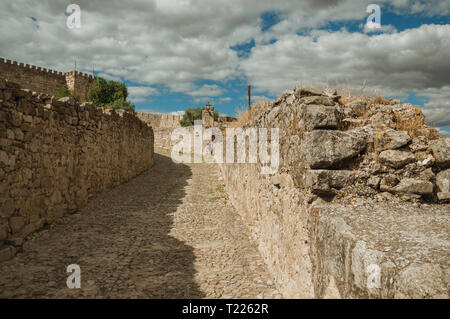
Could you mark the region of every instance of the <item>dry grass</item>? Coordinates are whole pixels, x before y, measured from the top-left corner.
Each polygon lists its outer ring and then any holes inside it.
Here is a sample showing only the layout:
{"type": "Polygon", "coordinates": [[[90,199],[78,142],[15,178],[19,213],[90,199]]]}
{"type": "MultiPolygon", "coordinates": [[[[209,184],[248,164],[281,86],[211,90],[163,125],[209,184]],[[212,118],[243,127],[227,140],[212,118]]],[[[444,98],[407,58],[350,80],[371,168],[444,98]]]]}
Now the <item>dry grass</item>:
{"type": "Polygon", "coordinates": [[[230,127],[236,127],[234,128],[242,127],[246,124],[253,119],[253,111],[259,108],[267,108],[270,104],[271,102],[264,101],[252,105],[250,110],[248,110],[248,108],[242,106],[236,110],[237,116],[237,121],[231,123],[230,127]]]}
{"type": "Polygon", "coordinates": [[[411,137],[425,136],[431,139],[435,139],[439,138],[438,132],[433,128],[427,127],[425,122],[425,118],[420,108],[416,107],[417,108],[413,108],[414,115],[406,117],[404,113],[396,111],[394,111],[394,120],[396,124],[396,129],[402,131],[407,131],[411,137]]]}
{"type": "Polygon", "coordinates": [[[380,94],[375,91],[372,97],[367,97],[365,96],[363,91],[362,90],[362,94],[358,96],[358,95],[354,96],[350,95],[349,91],[344,91],[343,96],[339,99],[339,103],[344,105],[354,101],[357,100],[363,100],[367,102],[369,104],[373,104],[390,105],[391,101],[387,99],[385,99],[383,95],[380,94]]]}

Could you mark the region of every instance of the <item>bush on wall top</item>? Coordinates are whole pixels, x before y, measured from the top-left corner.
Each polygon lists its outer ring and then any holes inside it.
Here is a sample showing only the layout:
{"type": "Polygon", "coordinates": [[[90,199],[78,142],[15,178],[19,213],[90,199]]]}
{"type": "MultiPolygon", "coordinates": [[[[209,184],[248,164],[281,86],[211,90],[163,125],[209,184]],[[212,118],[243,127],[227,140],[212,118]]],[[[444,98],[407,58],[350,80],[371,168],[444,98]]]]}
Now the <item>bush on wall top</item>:
{"type": "Polygon", "coordinates": [[[57,100],[64,97],[70,97],[74,99],[79,103],[80,103],[80,97],[76,95],[70,90],[69,89],[67,85],[65,85],[58,89],[58,90],[55,94],[55,99],[57,99],[57,100]]]}
{"type": "MultiPolygon", "coordinates": [[[[180,120],[180,125],[184,127],[194,125],[194,120],[202,120],[202,114],[203,108],[187,108],[183,116],[182,120],[180,120]]],[[[218,122],[219,114],[216,110],[214,113],[214,120],[218,122]]]]}
{"type": "Polygon", "coordinates": [[[125,84],[121,82],[112,81],[107,81],[101,77],[97,77],[93,85],[90,89],[88,94],[89,98],[96,106],[101,107],[103,106],[114,109],[122,109],[127,111],[134,112],[136,106],[125,100],[128,96],[128,92],[127,88],[125,84]]]}

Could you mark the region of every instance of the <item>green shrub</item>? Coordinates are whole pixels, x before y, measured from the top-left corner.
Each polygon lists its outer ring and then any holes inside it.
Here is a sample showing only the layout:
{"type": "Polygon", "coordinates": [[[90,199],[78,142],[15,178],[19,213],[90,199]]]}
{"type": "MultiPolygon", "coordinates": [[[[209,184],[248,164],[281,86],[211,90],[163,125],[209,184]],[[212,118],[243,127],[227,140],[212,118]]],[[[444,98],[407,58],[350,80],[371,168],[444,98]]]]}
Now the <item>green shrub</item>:
{"type": "MultiPolygon", "coordinates": [[[[202,120],[202,114],[203,108],[187,108],[184,115],[183,116],[182,120],[180,120],[180,125],[183,127],[190,126],[194,125],[194,121],[197,120],[202,120]]],[[[218,122],[219,114],[216,110],[214,113],[214,120],[218,122]]]]}
{"type": "Polygon", "coordinates": [[[126,85],[124,83],[113,81],[107,81],[99,76],[95,81],[93,85],[90,89],[88,95],[90,100],[98,107],[106,106],[106,107],[114,109],[122,109],[127,111],[134,112],[135,106],[127,101],[128,93],[126,85]]]}
{"type": "Polygon", "coordinates": [[[107,108],[116,109],[120,109],[134,113],[135,111],[135,106],[129,102],[122,98],[120,98],[105,106],[109,107],[107,108]]]}
{"type": "Polygon", "coordinates": [[[63,87],[59,88],[55,94],[54,98],[57,100],[64,97],[71,97],[75,99],[79,104],[80,102],[80,98],[71,91],[69,89],[66,84],[63,87]]]}
{"type": "Polygon", "coordinates": [[[112,102],[112,100],[109,88],[106,80],[100,77],[98,77],[90,89],[88,93],[89,98],[96,106],[100,107],[112,102]]]}

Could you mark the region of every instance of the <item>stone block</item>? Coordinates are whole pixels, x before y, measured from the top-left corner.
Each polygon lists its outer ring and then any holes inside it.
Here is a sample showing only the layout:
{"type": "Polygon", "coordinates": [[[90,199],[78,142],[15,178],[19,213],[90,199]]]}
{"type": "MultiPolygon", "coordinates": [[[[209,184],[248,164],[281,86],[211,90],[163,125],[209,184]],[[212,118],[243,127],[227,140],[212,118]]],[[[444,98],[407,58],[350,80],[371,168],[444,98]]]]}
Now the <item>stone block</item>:
{"type": "Polygon", "coordinates": [[[366,138],[364,135],[357,132],[345,132],[326,130],[319,130],[317,131],[307,132],[303,134],[303,138],[301,146],[301,151],[308,165],[313,169],[326,168],[332,167],[356,156],[366,147],[366,138]]]}
{"type": "Polygon", "coordinates": [[[404,146],[410,142],[411,138],[406,131],[388,131],[388,132],[382,133],[381,136],[377,137],[378,139],[378,144],[382,151],[383,150],[394,150],[404,146]]]}
{"type": "Polygon", "coordinates": [[[446,170],[441,172],[437,174],[436,179],[436,184],[441,192],[446,193],[450,192],[450,169],[448,169],[446,170]]]}
{"type": "Polygon", "coordinates": [[[379,155],[379,162],[384,165],[394,168],[401,168],[406,165],[410,163],[415,161],[415,158],[413,154],[409,152],[402,151],[396,150],[388,150],[381,152],[379,155]]]}
{"type": "Polygon", "coordinates": [[[309,170],[306,175],[305,183],[305,187],[311,188],[313,192],[318,193],[328,193],[332,188],[339,189],[349,185],[353,184],[355,180],[355,174],[353,171],[343,170],[309,170]]]}
{"type": "Polygon", "coordinates": [[[409,178],[403,178],[397,186],[393,187],[390,191],[394,193],[402,193],[424,195],[428,195],[433,193],[433,190],[434,186],[432,182],[417,179],[409,178]]]}
{"type": "Polygon", "coordinates": [[[444,139],[434,140],[430,142],[430,147],[433,153],[434,157],[436,161],[436,164],[444,168],[446,168],[450,167],[450,138],[442,138],[444,139]]]}
{"type": "Polygon", "coordinates": [[[338,124],[337,115],[337,110],[334,106],[312,105],[308,105],[303,107],[300,117],[299,129],[309,131],[316,129],[336,129],[338,124]]]}
{"type": "Polygon", "coordinates": [[[12,233],[18,233],[23,228],[25,224],[25,220],[24,217],[18,216],[14,217],[11,217],[9,220],[9,224],[11,228],[12,233]]]}
{"type": "Polygon", "coordinates": [[[5,246],[7,247],[0,248],[0,262],[6,261],[11,259],[15,256],[16,250],[13,246],[5,246]]]}

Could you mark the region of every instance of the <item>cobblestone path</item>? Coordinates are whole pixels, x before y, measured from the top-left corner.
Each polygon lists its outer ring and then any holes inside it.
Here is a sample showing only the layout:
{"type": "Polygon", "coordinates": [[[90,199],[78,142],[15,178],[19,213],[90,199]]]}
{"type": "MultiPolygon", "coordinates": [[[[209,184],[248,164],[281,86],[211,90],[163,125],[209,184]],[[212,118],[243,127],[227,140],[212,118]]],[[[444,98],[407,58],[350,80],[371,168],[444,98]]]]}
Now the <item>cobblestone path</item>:
{"type": "Polygon", "coordinates": [[[92,199],[85,208],[36,233],[24,243],[22,251],[12,260],[0,263],[0,298],[231,298],[271,298],[280,296],[273,285],[256,245],[248,236],[245,227],[227,199],[217,166],[209,164],[175,165],[163,150],[155,156],[155,164],[152,169],[132,180],[92,199]],[[70,274],[65,271],[69,264],[78,264],[81,269],[81,289],[68,289],[65,282],[70,274]]]}

